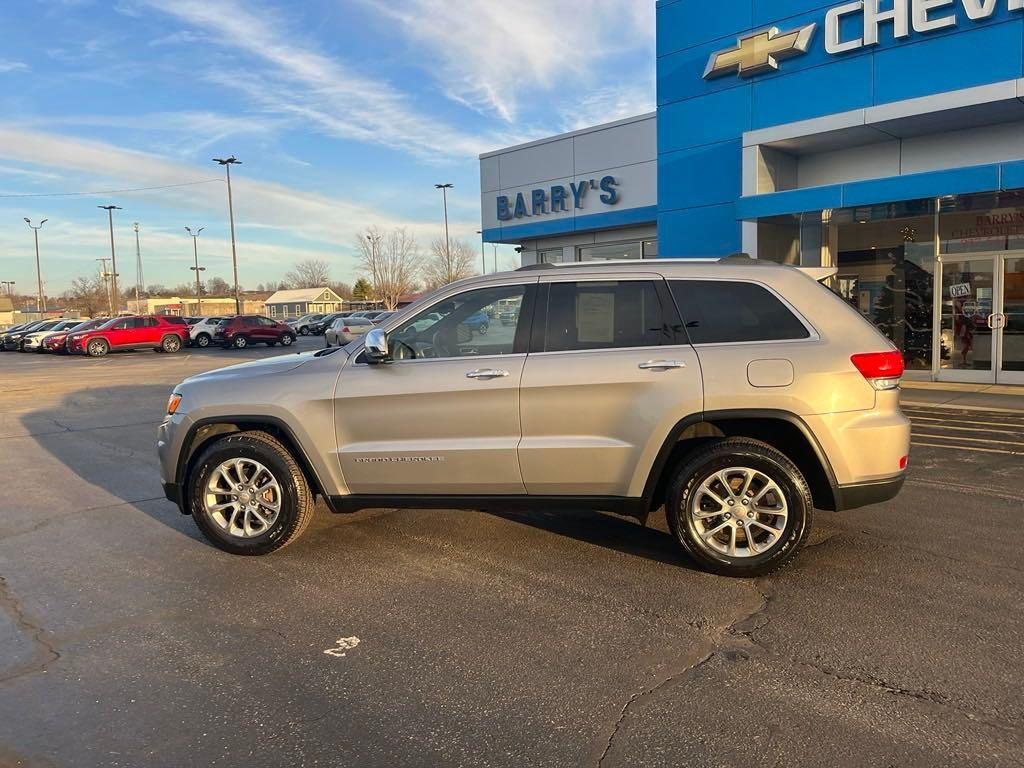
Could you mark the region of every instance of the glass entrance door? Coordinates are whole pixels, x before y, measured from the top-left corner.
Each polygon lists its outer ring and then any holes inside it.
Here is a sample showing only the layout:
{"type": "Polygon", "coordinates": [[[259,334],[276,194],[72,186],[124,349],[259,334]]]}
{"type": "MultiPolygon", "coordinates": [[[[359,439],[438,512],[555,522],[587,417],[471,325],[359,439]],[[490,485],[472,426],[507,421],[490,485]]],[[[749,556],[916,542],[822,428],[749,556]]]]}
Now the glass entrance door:
{"type": "Polygon", "coordinates": [[[996,323],[1001,340],[997,383],[1024,384],[1024,254],[999,257],[1003,264],[1001,287],[1002,301],[996,323]]]}
{"type": "Polygon", "coordinates": [[[980,383],[1007,383],[1024,384],[1024,254],[990,255],[950,256],[943,259],[940,268],[942,290],[939,296],[939,380],[980,383]]]}

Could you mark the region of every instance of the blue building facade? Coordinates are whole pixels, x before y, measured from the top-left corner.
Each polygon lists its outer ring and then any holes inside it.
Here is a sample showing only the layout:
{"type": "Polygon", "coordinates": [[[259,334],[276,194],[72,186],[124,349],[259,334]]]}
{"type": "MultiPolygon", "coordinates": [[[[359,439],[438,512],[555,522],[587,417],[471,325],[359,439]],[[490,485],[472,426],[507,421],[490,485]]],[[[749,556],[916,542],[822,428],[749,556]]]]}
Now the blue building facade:
{"type": "Polygon", "coordinates": [[[1024,0],[657,0],[657,113],[493,153],[480,158],[485,241],[520,244],[524,261],[719,257],[742,250],[755,258],[796,265],[836,268],[832,287],[903,351],[910,377],[966,382],[1024,384],[1024,0]],[[611,179],[617,194],[567,203],[567,191],[611,179]]]}
{"type": "MultiPolygon", "coordinates": [[[[658,228],[661,255],[704,256],[739,250],[756,242],[750,234],[744,239],[742,222],[770,216],[1021,187],[1023,166],[1010,153],[1006,161],[937,168],[865,179],[838,175],[835,183],[763,191],[750,182],[744,189],[744,135],[798,122],[845,115],[849,118],[807,127],[805,138],[870,124],[868,110],[895,103],[922,100],[907,116],[919,125],[930,120],[937,131],[963,129],[1005,118],[1015,111],[1016,81],[1024,76],[1024,11],[1015,0],[924,2],[905,0],[867,0],[849,3],[824,3],[819,0],[659,0],[657,9],[659,201],[658,228]],[[776,60],[776,65],[752,74],[733,72],[704,77],[712,53],[736,46],[742,37],[774,28],[782,33],[814,26],[807,51],[776,60]],[[1005,87],[986,96],[964,92],[997,83],[1005,87]],[[961,92],[963,97],[925,103],[921,98],[961,92]],[[948,113],[978,107],[958,121],[948,113]]],[[[837,147],[862,146],[886,134],[876,137],[850,130],[837,147]]]]}

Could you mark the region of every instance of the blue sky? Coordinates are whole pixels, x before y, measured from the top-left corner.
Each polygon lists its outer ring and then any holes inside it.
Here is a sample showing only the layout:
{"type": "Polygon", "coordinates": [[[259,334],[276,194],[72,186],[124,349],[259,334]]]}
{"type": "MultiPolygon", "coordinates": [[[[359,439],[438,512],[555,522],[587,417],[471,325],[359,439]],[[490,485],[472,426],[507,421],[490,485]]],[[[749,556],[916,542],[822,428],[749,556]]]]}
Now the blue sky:
{"type": "MultiPolygon", "coordinates": [[[[365,226],[407,227],[424,248],[443,231],[439,181],[457,185],[448,200],[452,234],[479,244],[479,152],[651,110],[654,102],[654,0],[588,0],[583,5],[536,0],[301,0],[68,0],[49,2],[10,0],[0,8],[0,280],[16,280],[20,291],[31,292],[35,279],[31,233],[21,219],[50,218],[41,233],[44,278],[48,294],[63,292],[74,278],[95,271],[97,258],[110,255],[103,202],[120,205],[115,230],[121,283],[134,284],[134,221],[140,222],[147,283],[180,284],[190,277],[191,245],[183,226],[206,226],[199,245],[208,276],[231,277],[224,174],[209,158],[234,154],[244,162],[233,174],[241,281],[247,287],[280,279],[293,263],[307,257],[328,260],[334,280],[354,280],[353,239],[365,226]],[[26,195],[135,188],[210,181],[159,191],[65,197],[26,195]]],[[[498,264],[508,266],[512,251],[503,248],[498,264]]]]}

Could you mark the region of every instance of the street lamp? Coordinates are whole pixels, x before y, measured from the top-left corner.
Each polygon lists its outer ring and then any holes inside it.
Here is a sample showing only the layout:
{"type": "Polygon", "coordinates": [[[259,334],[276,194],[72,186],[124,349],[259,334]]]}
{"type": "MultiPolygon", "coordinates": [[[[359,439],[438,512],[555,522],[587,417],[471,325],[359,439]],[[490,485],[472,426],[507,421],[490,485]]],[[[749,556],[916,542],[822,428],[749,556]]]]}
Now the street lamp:
{"type": "Polygon", "coordinates": [[[139,234],[139,223],[135,222],[133,226],[136,242],[136,285],[135,289],[136,307],[136,312],[142,313],[140,296],[143,290],[144,279],[139,234]]]}
{"type": "Polygon", "coordinates": [[[445,232],[446,250],[447,268],[450,276],[452,268],[450,249],[449,231],[447,207],[447,190],[455,187],[450,183],[435,184],[435,188],[442,190],[444,202],[444,212],[445,232]]]}
{"type": "Polygon", "coordinates": [[[24,220],[34,232],[37,275],[37,309],[40,313],[45,312],[45,296],[43,290],[41,276],[39,246],[39,237],[38,232],[49,219],[42,219],[38,225],[33,225],[29,218],[24,218],[24,220]]]}
{"type": "Polygon", "coordinates": [[[110,236],[111,252],[111,316],[116,317],[119,312],[119,296],[117,284],[117,279],[118,275],[117,271],[112,218],[113,210],[121,210],[121,207],[114,205],[100,205],[96,207],[106,210],[108,214],[110,236]]]}
{"type": "Polygon", "coordinates": [[[197,315],[202,315],[201,298],[201,288],[200,273],[205,271],[206,267],[200,267],[198,261],[197,240],[199,235],[205,227],[197,229],[194,233],[191,228],[186,225],[185,229],[192,238],[194,246],[194,266],[189,269],[195,272],[196,285],[197,315]]]}
{"type": "Polygon", "coordinates": [[[234,164],[242,164],[233,155],[225,159],[214,158],[213,161],[224,167],[226,171],[227,184],[229,208],[229,215],[231,239],[235,299],[236,307],[236,314],[241,314],[242,311],[239,291],[234,220],[233,213],[233,204],[230,171],[230,166],[234,164]]]}
{"type": "Polygon", "coordinates": [[[481,253],[483,269],[483,274],[486,275],[486,265],[485,242],[483,236],[483,231],[481,230],[476,233],[481,236],[481,253]]]}
{"type": "Polygon", "coordinates": [[[0,281],[0,285],[4,285],[6,289],[7,296],[13,296],[13,287],[16,283],[16,281],[0,281]]]}
{"type": "Polygon", "coordinates": [[[111,275],[107,267],[108,258],[98,258],[94,260],[101,264],[101,268],[100,275],[108,304],[108,309],[113,317],[112,306],[113,306],[108,283],[108,279],[111,275]]]}

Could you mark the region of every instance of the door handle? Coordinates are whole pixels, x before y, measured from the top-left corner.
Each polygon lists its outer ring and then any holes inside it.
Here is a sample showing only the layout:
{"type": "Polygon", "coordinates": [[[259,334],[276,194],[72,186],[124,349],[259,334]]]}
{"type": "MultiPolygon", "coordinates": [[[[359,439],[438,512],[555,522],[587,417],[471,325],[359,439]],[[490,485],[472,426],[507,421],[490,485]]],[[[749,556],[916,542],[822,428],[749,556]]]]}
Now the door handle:
{"type": "Polygon", "coordinates": [[[686,363],[681,361],[669,360],[652,360],[638,365],[639,369],[644,370],[659,370],[680,369],[686,367],[686,363]]]}
{"type": "Polygon", "coordinates": [[[466,373],[466,377],[471,379],[486,380],[498,378],[504,378],[510,375],[509,371],[505,370],[487,369],[477,369],[466,373]]]}

